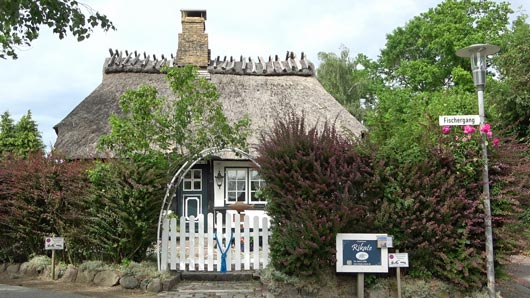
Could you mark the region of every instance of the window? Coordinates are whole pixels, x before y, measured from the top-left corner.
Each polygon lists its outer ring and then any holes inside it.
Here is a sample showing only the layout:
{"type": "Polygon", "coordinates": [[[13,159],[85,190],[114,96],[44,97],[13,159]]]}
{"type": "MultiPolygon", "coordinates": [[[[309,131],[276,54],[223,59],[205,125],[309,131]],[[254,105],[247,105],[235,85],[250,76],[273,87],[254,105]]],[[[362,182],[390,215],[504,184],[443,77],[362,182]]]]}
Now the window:
{"type": "Polygon", "coordinates": [[[192,169],[188,171],[184,177],[183,182],[183,189],[186,191],[201,191],[202,189],[202,170],[200,169],[192,169]]]}
{"type": "Polygon", "coordinates": [[[226,170],[227,194],[227,198],[228,202],[234,203],[238,201],[244,202],[248,201],[246,199],[247,173],[247,169],[243,168],[235,169],[231,168],[226,170]]]}
{"type": "Polygon", "coordinates": [[[265,181],[264,181],[256,170],[250,170],[250,202],[253,203],[265,203],[265,199],[261,196],[260,198],[258,191],[265,185],[265,181]]]}
{"type": "Polygon", "coordinates": [[[259,189],[265,185],[265,181],[262,179],[257,171],[249,168],[226,168],[226,197],[227,203],[231,203],[240,202],[252,204],[261,203],[265,203],[264,199],[257,196],[259,189]]]}

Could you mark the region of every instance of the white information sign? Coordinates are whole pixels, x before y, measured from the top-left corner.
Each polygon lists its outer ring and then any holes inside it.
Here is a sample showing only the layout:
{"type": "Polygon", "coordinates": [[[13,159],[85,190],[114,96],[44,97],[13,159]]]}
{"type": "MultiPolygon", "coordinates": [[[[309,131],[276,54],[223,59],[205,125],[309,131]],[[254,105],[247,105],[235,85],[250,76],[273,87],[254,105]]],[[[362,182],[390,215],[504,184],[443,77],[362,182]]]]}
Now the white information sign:
{"type": "Polygon", "coordinates": [[[480,123],[480,119],[479,115],[454,115],[450,116],[439,116],[439,125],[442,126],[454,126],[475,125],[479,125],[480,123]]]}
{"type": "Polygon", "coordinates": [[[389,260],[388,263],[389,267],[409,267],[408,253],[389,253],[388,256],[389,260]]]}
{"type": "Polygon", "coordinates": [[[376,272],[383,273],[388,273],[388,259],[387,238],[387,234],[344,234],[338,233],[336,239],[337,260],[336,267],[336,271],[339,272],[362,273],[372,273],[376,272]]]}
{"type": "Polygon", "coordinates": [[[64,248],[64,238],[62,237],[47,237],[45,240],[45,249],[48,250],[63,250],[64,248]]]}

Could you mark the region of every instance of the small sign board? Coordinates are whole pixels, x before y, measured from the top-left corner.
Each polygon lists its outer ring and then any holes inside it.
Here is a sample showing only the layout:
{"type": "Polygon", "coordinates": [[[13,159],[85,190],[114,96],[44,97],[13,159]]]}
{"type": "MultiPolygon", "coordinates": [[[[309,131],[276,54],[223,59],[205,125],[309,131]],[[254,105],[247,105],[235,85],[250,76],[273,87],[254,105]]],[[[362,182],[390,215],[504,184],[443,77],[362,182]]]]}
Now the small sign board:
{"type": "Polygon", "coordinates": [[[408,253],[389,253],[388,256],[389,260],[388,261],[388,266],[391,267],[409,267],[408,253]]]}
{"type": "Polygon", "coordinates": [[[388,273],[388,250],[386,245],[387,235],[385,234],[360,234],[338,233],[336,239],[337,260],[336,267],[336,271],[339,272],[362,273],[388,273]],[[383,239],[385,240],[384,245],[383,244],[383,239]]]}
{"type": "Polygon", "coordinates": [[[475,125],[479,125],[480,123],[480,119],[479,115],[454,115],[450,116],[439,116],[439,125],[442,126],[454,126],[475,125]]]}
{"type": "Polygon", "coordinates": [[[62,237],[48,237],[46,238],[45,239],[45,250],[63,250],[64,248],[64,238],[62,237]]]}

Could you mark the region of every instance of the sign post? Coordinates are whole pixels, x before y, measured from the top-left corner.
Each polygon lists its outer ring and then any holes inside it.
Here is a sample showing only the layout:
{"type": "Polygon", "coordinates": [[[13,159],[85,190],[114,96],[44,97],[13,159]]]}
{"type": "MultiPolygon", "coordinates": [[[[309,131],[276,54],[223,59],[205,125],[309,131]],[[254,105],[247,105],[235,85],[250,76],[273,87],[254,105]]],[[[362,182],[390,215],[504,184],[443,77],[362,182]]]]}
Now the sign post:
{"type": "Polygon", "coordinates": [[[399,249],[396,249],[396,253],[393,253],[389,254],[389,267],[393,267],[397,268],[397,282],[398,294],[398,298],[401,298],[401,290],[400,273],[401,275],[400,268],[403,267],[409,267],[408,254],[409,253],[399,253],[399,249]]]}
{"type": "Polygon", "coordinates": [[[52,280],[55,280],[55,250],[63,250],[64,248],[64,238],[62,237],[49,237],[45,238],[45,250],[52,250],[52,273],[51,271],[52,276],[52,280]]]}
{"type": "Polygon", "coordinates": [[[341,272],[358,273],[357,278],[357,297],[364,298],[364,273],[388,273],[388,246],[393,241],[385,234],[350,234],[338,233],[336,239],[337,260],[336,267],[336,271],[341,272]]]}

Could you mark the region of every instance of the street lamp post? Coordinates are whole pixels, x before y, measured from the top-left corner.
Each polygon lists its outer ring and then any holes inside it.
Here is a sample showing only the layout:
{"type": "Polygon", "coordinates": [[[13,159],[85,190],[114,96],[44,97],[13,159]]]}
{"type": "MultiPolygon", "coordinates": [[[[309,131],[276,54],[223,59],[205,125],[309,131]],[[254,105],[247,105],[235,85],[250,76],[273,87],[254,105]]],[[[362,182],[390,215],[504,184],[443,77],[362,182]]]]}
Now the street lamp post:
{"type": "MultiPolygon", "coordinates": [[[[495,283],[494,261],[493,248],[492,224],[491,215],[490,192],[489,183],[488,162],[486,133],[481,131],[481,136],[482,156],[484,161],[483,176],[483,192],[485,219],[486,248],[487,258],[487,284],[489,297],[496,298],[495,283]]],[[[485,123],[484,100],[484,90],[486,74],[486,56],[497,53],[500,49],[497,45],[475,44],[457,51],[456,53],[459,57],[470,58],[474,83],[477,89],[480,123],[481,127],[485,123]]]]}

